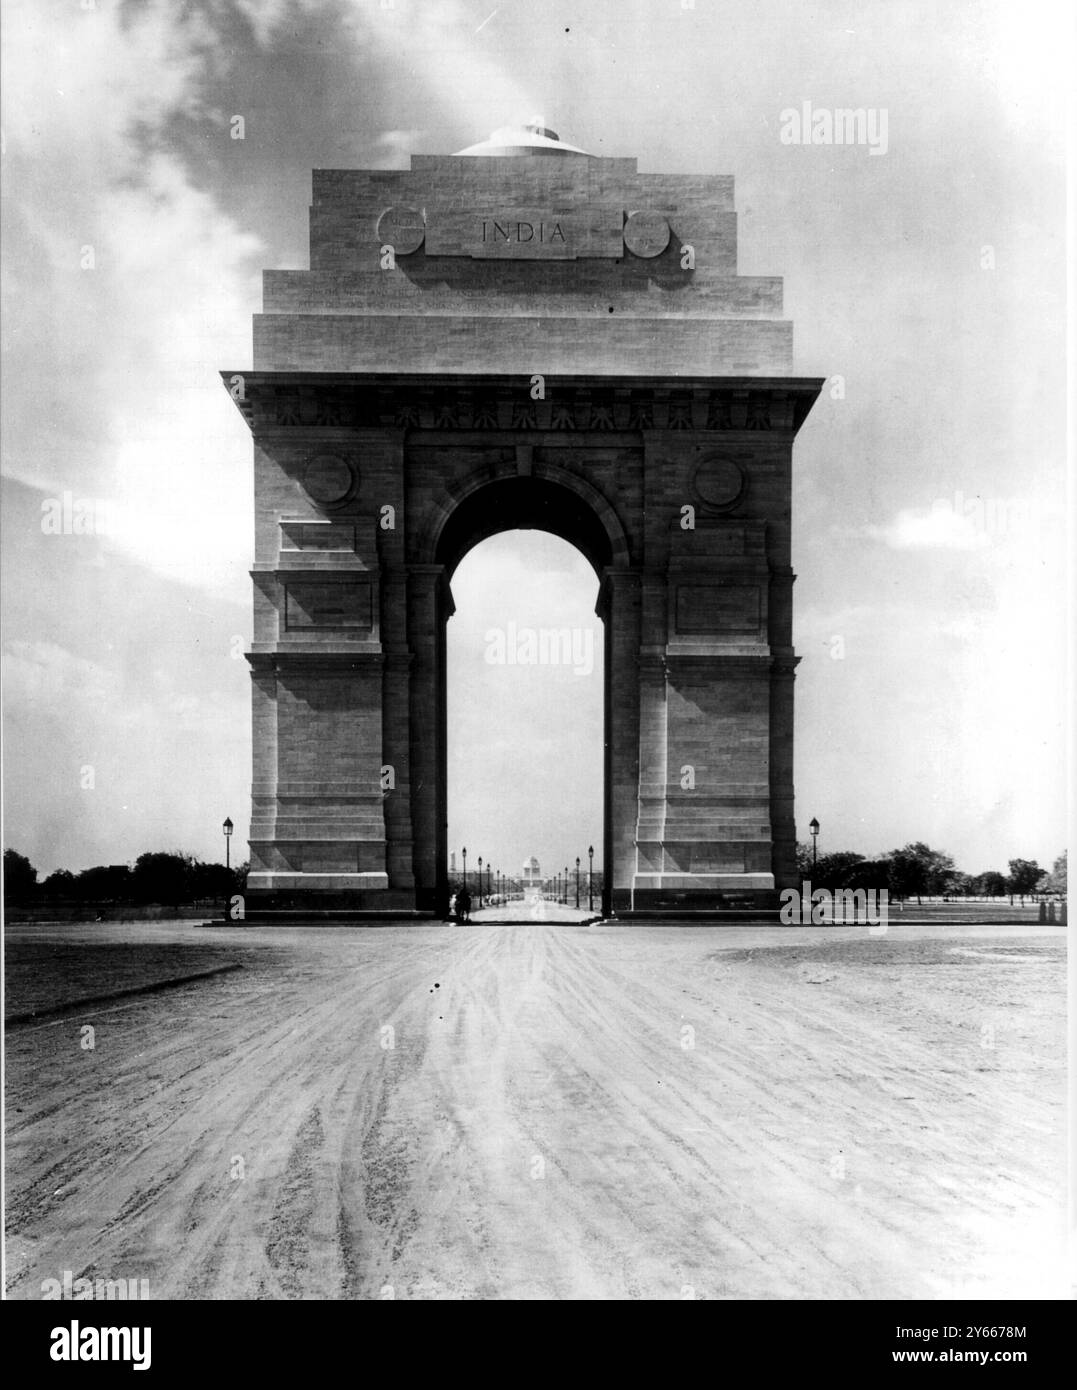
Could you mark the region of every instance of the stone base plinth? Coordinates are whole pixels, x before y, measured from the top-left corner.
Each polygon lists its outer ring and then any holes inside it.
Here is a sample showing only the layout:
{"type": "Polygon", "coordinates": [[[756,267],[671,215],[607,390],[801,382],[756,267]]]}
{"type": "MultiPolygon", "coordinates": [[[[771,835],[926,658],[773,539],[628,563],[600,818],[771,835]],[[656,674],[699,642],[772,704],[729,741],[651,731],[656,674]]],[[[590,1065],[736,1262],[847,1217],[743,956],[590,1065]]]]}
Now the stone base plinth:
{"type": "Polygon", "coordinates": [[[612,904],[614,915],[620,919],[663,917],[709,917],[745,920],[756,920],[763,917],[777,921],[780,904],[780,893],[772,887],[747,887],[721,891],[704,887],[684,888],[664,887],[614,890],[612,904]]]}
{"type": "Polygon", "coordinates": [[[305,887],[288,891],[248,890],[244,895],[245,922],[252,923],[323,921],[429,919],[434,913],[417,908],[414,891],[388,889],[319,891],[305,887]]]}

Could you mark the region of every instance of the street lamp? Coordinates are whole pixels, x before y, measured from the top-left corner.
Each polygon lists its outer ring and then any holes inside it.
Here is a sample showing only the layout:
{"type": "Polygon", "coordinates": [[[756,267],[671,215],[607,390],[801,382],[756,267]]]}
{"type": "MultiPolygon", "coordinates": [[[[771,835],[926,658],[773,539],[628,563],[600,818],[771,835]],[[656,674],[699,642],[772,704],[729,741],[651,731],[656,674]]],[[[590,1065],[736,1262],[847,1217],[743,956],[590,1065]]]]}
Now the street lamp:
{"type": "Polygon", "coordinates": [[[226,868],[230,868],[230,839],[233,833],[233,823],[230,818],[226,818],[223,824],[223,832],[226,844],[226,868]]]}
{"type": "Polygon", "coordinates": [[[563,889],[563,901],[567,906],[567,899],[569,876],[569,870],[568,865],[564,866],[563,889]]]}
{"type": "Polygon", "coordinates": [[[579,909],[579,884],[580,858],[578,855],[575,861],[575,908],[579,909]]]}
{"type": "Polygon", "coordinates": [[[593,911],[593,859],[594,851],[593,846],[589,846],[588,850],[589,860],[589,876],[588,887],[589,911],[593,911]]]}
{"type": "Polygon", "coordinates": [[[809,830],[812,836],[813,842],[813,872],[817,861],[817,839],[820,829],[820,825],[817,819],[813,818],[809,824],[809,830]]]}
{"type": "Polygon", "coordinates": [[[466,892],[467,884],[467,852],[466,847],[462,849],[463,872],[463,880],[462,887],[466,892]]]}
{"type": "Polygon", "coordinates": [[[478,901],[477,906],[480,911],[482,907],[483,883],[483,858],[479,855],[478,862],[478,901]]]}

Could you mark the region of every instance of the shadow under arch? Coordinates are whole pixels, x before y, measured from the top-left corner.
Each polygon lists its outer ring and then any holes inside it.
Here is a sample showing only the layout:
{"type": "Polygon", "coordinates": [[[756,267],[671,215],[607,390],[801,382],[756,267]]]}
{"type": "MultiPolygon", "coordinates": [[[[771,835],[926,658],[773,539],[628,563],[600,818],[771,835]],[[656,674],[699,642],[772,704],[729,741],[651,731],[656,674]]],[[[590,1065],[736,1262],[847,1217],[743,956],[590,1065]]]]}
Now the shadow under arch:
{"type": "Polygon", "coordinates": [[[613,549],[610,538],[596,514],[576,492],[542,478],[519,477],[491,482],[473,492],[457,505],[446,520],[437,539],[434,562],[444,565],[450,581],[461,559],[476,545],[492,536],[512,530],[540,530],[553,534],[575,546],[591,564],[601,581],[602,573],[613,561],[613,549]]]}
{"type": "Polygon", "coordinates": [[[487,538],[510,530],[544,530],[574,545],[590,562],[601,582],[604,568],[630,564],[629,546],[626,531],[611,504],[593,484],[576,474],[539,464],[526,475],[504,472],[492,476],[486,469],[480,470],[445,491],[434,505],[420,548],[420,561],[444,566],[448,580],[469,550],[487,538]]]}
{"type": "Polygon", "coordinates": [[[442,590],[437,623],[436,700],[439,728],[437,884],[436,911],[447,915],[450,891],[448,873],[448,701],[446,648],[447,624],[455,609],[450,586],[453,574],[469,551],[488,538],[513,530],[540,530],[555,535],[578,549],[595,571],[600,584],[596,613],[603,621],[603,822],[600,840],[602,847],[602,913],[610,913],[612,834],[611,810],[612,780],[610,729],[612,695],[610,650],[611,630],[607,615],[606,570],[630,564],[627,535],[612,506],[592,484],[573,474],[537,468],[530,475],[473,476],[443,495],[423,547],[427,561],[442,570],[446,582],[442,590]]]}

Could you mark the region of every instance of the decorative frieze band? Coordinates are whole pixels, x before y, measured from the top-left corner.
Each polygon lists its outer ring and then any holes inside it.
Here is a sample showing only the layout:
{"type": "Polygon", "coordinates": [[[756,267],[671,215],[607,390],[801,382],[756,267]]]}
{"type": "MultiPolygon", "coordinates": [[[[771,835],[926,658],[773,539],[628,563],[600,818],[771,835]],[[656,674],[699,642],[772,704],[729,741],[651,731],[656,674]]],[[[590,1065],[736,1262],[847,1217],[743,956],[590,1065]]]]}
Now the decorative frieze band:
{"type": "Polygon", "coordinates": [[[815,394],[805,395],[802,383],[723,386],[603,386],[550,378],[477,380],[468,382],[441,379],[418,383],[412,381],[308,383],[268,381],[254,373],[231,391],[253,430],[276,428],[389,428],[437,432],[474,431],[633,432],[648,430],[693,431],[792,431],[799,427],[815,394]]]}

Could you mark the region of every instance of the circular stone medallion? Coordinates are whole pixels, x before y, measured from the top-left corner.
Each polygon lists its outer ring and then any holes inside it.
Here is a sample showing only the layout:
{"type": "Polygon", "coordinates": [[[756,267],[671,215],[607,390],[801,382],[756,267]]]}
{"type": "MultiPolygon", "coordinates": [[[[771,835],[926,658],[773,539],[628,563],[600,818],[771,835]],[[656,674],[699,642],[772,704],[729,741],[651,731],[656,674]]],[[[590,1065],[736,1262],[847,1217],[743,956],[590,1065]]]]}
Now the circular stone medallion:
{"type": "Polygon", "coordinates": [[[350,464],[338,456],[325,454],[314,457],[308,464],[303,476],[303,486],[313,501],[325,505],[339,503],[348,498],[355,486],[355,472],[350,464]]]}
{"type": "Polygon", "coordinates": [[[670,239],[670,227],[665,218],[657,212],[640,211],[629,214],[624,227],[624,241],[627,248],[636,256],[650,258],[661,254],[666,248],[670,239]]]}
{"type": "Polygon", "coordinates": [[[712,457],[703,459],[696,470],[693,480],[695,490],[704,503],[716,508],[728,508],[735,504],[743,492],[746,477],[741,468],[732,460],[722,457],[712,457]]]}
{"type": "Polygon", "coordinates": [[[396,255],[407,255],[419,249],[425,238],[425,223],[421,211],[409,206],[398,205],[389,208],[382,213],[377,224],[377,237],[380,245],[391,245],[396,255]]]}

